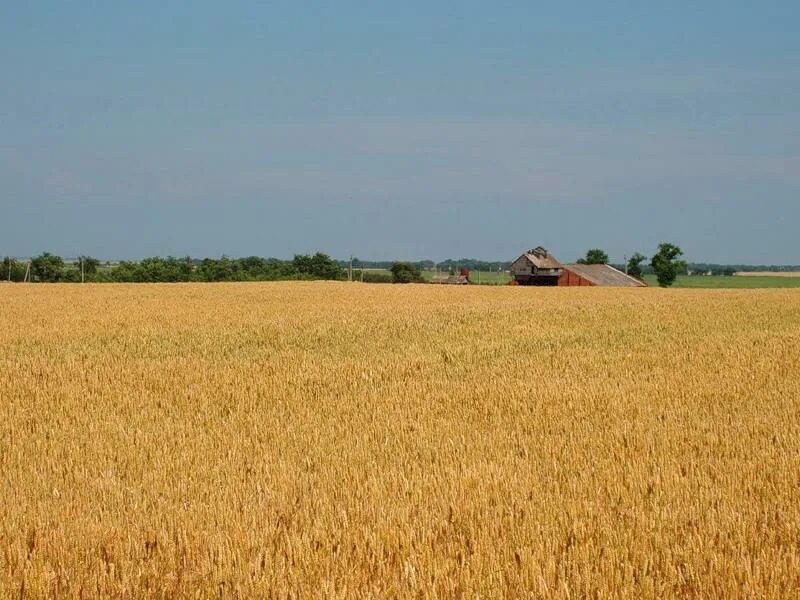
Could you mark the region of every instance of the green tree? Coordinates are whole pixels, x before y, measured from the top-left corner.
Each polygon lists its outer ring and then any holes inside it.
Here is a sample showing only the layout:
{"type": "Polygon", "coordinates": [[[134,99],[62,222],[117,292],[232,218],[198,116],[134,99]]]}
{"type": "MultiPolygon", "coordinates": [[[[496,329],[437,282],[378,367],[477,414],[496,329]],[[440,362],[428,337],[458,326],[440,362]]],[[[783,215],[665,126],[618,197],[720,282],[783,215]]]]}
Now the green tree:
{"type": "Polygon", "coordinates": [[[394,283],[410,283],[423,281],[419,269],[414,264],[406,262],[394,262],[390,269],[394,283]]]}
{"type": "Polygon", "coordinates": [[[141,281],[139,274],[139,265],[130,261],[120,261],[117,266],[112,268],[110,271],[110,280],[116,282],[137,282],[141,281]]]}
{"type": "Polygon", "coordinates": [[[93,257],[89,256],[78,256],[78,268],[81,268],[81,261],[83,265],[83,270],[85,275],[92,275],[96,274],[100,264],[99,260],[93,257]]]}
{"type": "Polygon", "coordinates": [[[167,265],[167,260],[160,257],[148,257],[141,260],[135,267],[135,281],[140,282],[166,282],[170,281],[167,265]]]}
{"type": "Polygon", "coordinates": [[[21,282],[24,278],[25,270],[25,266],[22,262],[10,257],[5,257],[0,265],[0,280],[5,281],[21,282]]]}
{"type": "Polygon", "coordinates": [[[320,252],[316,252],[313,256],[305,255],[295,255],[293,261],[293,266],[296,273],[309,278],[318,279],[335,280],[344,278],[345,271],[329,256],[320,252]]]}
{"type": "Polygon", "coordinates": [[[34,278],[40,281],[47,282],[56,282],[62,280],[64,273],[64,262],[62,258],[49,252],[45,252],[31,260],[31,272],[34,278]]]}
{"type": "Polygon", "coordinates": [[[207,258],[202,260],[198,269],[200,278],[207,281],[233,281],[237,279],[239,274],[239,264],[224,254],[220,259],[207,258]]]}
{"type": "Polygon", "coordinates": [[[339,279],[343,279],[345,275],[345,271],[329,256],[320,252],[313,254],[311,261],[312,267],[312,274],[320,278],[334,280],[339,279]]]}
{"type": "Polygon", "coordinates": [[[86,280],[91,281],[94,279],[100,265],[100,261],[97,259],[90,256],[78,256],[75,265],[75,270],[76,272],[74,277],[75,281],[80,281],[81,269],[83,270],[86,280]]]}
{"type": "Polygon", "coordinates": [[[627,265],[627,273],[631,276],[641,280],[643,278],[643,274],[641,266],[641,263],[646,260],[645,256],[638,252],[635,252],[629,259],[627,265]]]}
{"type": "Polygon", "coordinates": [[[606,252],[601,249],[597,248],[592,249],[588,250],[585,257],[577,260],[579,264],[606,264],[609,262],[609,258],[606,252]]]}
{"type": "Polygon", "coordinates": [[[669,243],[662,243],[658,245],[658,250],[652,258],[650,263],[656,275],[658,282],[661,287],[668,287],[672,285],[677,277],[678,273],[686,269],[686,263],[678,259],[683,255],[682,250],[676,245],[669,243]]]}

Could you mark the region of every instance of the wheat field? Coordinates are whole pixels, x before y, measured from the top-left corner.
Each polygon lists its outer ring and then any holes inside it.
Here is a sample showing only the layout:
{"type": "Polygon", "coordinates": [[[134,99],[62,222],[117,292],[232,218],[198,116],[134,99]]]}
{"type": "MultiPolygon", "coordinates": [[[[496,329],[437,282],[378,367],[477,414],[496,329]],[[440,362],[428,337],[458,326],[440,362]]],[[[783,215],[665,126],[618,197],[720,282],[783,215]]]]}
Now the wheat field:
{"type": "Polygon", "coordinates": [[[359,598],[797,597],[800,592],[800,290],[703,290],[410,286],[291,282],[262,284],[0,285],[0,591],[3,597],[57,598],[288,597],[359,598]]]}

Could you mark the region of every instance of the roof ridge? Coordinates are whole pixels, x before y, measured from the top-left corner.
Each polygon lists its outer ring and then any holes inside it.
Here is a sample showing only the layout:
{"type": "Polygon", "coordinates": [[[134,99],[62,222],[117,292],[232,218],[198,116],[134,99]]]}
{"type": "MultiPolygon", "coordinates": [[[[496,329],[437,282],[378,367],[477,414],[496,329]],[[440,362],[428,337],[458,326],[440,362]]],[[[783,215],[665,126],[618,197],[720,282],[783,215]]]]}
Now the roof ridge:
{"type": "Polygon", "coordinates": [[[637,278],[636,278],[629,274],[619,269],[618,269],[612,265],[606,263],[606,266],[620,274],[638,283],[643,283],[642,281],[637,278]]]}
{"type": "MultiPolygon", "coordinates": [[[[591,281],[597,285],[605,285],[614,286],[609,277],[617,279],[617,284],[624,282],[633,287],[646,287],[646,283],[606,263],[584,264],[586,263],[572,263],[565,266],[566,268],[591,281]]],[[[624,285],[621,287],[628,287],[624,285]]]]}

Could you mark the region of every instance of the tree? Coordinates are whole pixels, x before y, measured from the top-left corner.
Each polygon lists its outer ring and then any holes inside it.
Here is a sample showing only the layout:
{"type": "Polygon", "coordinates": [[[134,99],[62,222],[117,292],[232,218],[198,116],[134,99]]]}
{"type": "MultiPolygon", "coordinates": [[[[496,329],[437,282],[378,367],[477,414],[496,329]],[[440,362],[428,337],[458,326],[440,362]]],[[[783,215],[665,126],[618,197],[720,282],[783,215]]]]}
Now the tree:
{"type": "Polygon", "coordinates": [[[317,251],[311,258],[311,273],[318,278],[331,280],[344,279],[345,275],[345,271],[328,255],[317,251]]]}
{"type": "Polygon", "coordinates": [[[686,263],[677,259],[684,254],[682,250],[676,245],[669,243],[660,243],[656,253],[652,258],[650,263],[656,275],[658,282],[661,287],[668,287],[673,284],[679,272],[686,269],[686,263]]]}
{"type": "Polygon", "coordinates": [[[641,280],[643,277],[643,275],[641,267],[641,263],[646,260],[645,256],[638,252],[635,252],[629,259],[627,265],[627,273],[631,276],[641,280]]]}
{"type": "Polygon", "coordinates": [[[578,264],[606,264],[609,262],[609,258],[606,252],[599,248],[595,248],[587,251],[585,258],[578,259],[578,264]]]}
{"type": "Polygon", "coordinates": [[[40,281],[49,282],[56,282],[62,279],[64,272],[64,261],[60,256],[54,255],[48,252],[45,252],[31,260],[31,271],[34,277],[40,281]]]}
{"type": "Polygon", "coordinates": [[[76,274],[75,280],[80,282],[80,277],[81,269],[87,280],[92,280],[97,273],[100,264],[99,260],[90,256],[78,256],[75,264],[76,274]]]}
{"type": "Polygon", "coordinates": [[[79,256],[78,259],[78,263],[79,269],[82,261],[83,270],[86,275],[94,275],[97,271],[100,265],[100,261],[94,257],[88,256],[79,256]]]}
{"type": "Polygon", "coordinates": [[[390,269],[394,283],[410,283],[423,281],[422,280],[420,272],[416,266],[411,263],[405,262],[394,262],[390,269]]]}
{"type": "Polygon", "coordinates": [[[136,263],[128,261],[121,261],[118,265],[110,270],[110,280],[117,282],[137,282],[142,281],[139,275],[139,267],[136,263]]]}
{"type": "Polygon", "coordinates": [[[25,266],[22,262],[10,257],[5,257],[0,265],[0,280],[6,281],[9,280],[15,282],[19,282],[23,281],[25,272],[25,266]]]}
{"type": "Polygon", "coordinates": [[[305,255],[294,255],[293,264],[296,273],[302,275],[315,279],[323,279],[330,280],[343,279],[345,272],[331,257],[321,252],[317,252],[313,256],[305,255]]]}

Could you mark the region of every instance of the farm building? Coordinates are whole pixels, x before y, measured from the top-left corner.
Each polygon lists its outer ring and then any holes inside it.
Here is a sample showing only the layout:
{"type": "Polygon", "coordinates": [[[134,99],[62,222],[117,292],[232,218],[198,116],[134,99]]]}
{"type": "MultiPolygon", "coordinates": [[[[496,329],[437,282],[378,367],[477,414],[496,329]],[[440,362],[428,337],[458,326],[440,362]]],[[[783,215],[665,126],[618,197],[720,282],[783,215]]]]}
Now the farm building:
{"type": "Polygon", "coordinates": [[[549,286],[587,286],[610,287],[646,287],[645,283],[607,264],[562,264],[544,248],[540,246],[523,254],[510,265],[510,273],[514,281],[520,285],[549,286]]]}
{"type": "Polygon", "coordinates": [[[458,275],[439,273],[433,276],[431,283],[438,284],[461,285],[466,285],[470,283],[470,273],[468,268],[462,267],[458,275]]]}
{"type": "Polygon", "coordinates": [[[512,263],[509,270],[512,277],[519,285],[549,286],[556,286],[563,271],[563,265],[544,248],[540,246],[524,253],[512,263]]]}
{"type": "Polygon", "coordinates": [[[467,277],[463,275],[436,274],[431,278],[431,283],[436,284],[463,285],[469,284],[469,281],[467,277]]]}
{"type": "Polygon", "coordinates": [[[607,264],[569,264],[564,266],[563,271],[558,281],[558,286],[587,286],[610,287],[646,287],[645,283],[607,264]]]}

